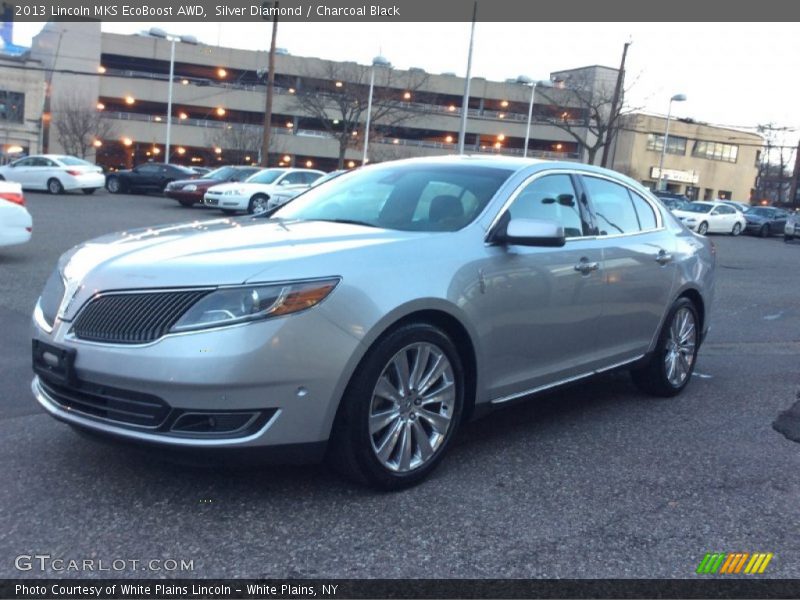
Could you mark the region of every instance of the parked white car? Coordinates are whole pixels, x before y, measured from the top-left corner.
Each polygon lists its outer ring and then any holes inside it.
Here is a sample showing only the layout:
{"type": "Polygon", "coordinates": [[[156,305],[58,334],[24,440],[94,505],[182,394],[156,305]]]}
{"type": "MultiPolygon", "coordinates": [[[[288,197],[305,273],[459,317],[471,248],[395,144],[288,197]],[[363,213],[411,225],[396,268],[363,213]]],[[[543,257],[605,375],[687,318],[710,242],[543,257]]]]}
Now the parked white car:
{"type": "Polygon", "coordinates": [[[307,189],[314,182],[326,173],[318,170],[282,168],[270,168],[259,171],[243,182],[235,182],[222,184],[211,187],[204,196],[204,204],[211,207],[219,208],[226,212],[245,211],[251,214],[257,214],[268,210],[270,198],[275,194],[287,195],[291,194],[296,195],[307,189]]]}
{"type": "Polygon", "coordinates": [[[29,241],[32,231],[32,219],[24,204],[24,198],[20,184],[0,181],[0,246],[8,246],[20,244],[29,241]]]}
{"type": "Polygon", "coordinates": [[[800,236],[800,212],[793,212],[788,217],[784,229],[784,240],[789,242],[800,236]]]}
{"type": "Polygon", "coordinates": [[[314,188],[349,171],[341,169],[330,172],[315,180],[308,188],[298,189],[280,189],[273,193],[269,199],[267,208],[271,210],[283,205],[308,189],[314,188]]]}
{"type": "Polygon", "coordinates": [[[0,168],[0,179],[18,183],[25,189],[36,190],[45,190],[53,194],[59,194],[68,191],[81,189],[85,194],[91,194],[105,185],[105,177],[100,167],[81,159],[72,156],[47,154],[49,155],[33,155],[15,161],[0,168]]]}
{"type": "Polygon", "coordinates": [[[746,224],[746,219],[740,211],[721,201],[698,201],[690,203],[679,210],[674,210],[673,214],[683,222],[689,228],[702,235],[709,233],[727,233],[735,236],[744,231],[746,224]]]}

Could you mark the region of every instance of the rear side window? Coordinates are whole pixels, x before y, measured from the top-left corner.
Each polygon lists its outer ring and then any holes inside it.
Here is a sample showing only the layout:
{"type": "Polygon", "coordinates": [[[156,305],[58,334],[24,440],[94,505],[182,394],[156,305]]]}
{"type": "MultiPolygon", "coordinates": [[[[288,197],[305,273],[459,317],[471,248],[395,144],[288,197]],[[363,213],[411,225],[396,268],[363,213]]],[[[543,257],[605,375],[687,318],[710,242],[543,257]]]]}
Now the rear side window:
{"type": "Polygon", "coordinates": [[[597,224],[600,235],[614,235],[636,233],[642,230],[637,212],[634,206],[634,202],[626,187],[607,180],[589,176],[584,176],[583,181],[592,202],[597,220],[597,224]]]}
{"type": "Polygon", "coordinates": [[[656,215],[651,205],[643,198],[634,192],[628,190],[630,196],[632,200],[639,222],[641,230],[646,230],[655,229],[657,225],[656,215]]]}

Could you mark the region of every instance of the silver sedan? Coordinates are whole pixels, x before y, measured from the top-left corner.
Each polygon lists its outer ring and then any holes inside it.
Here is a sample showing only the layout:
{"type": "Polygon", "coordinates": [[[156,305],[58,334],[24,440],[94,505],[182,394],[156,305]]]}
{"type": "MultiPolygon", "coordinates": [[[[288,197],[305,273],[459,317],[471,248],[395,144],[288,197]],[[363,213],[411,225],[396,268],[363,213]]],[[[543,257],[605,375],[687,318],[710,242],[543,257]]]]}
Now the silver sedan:
{"type": "Polygon", "coordinates": [[[389,162],[347,173],[267,215],[189,223],[113,234],[83,244],[63,254],[34,311],[33,394],[53,417],[103,436],[200,452],[244,447],[287,461],[329,459],[350,477],[384,489],[396,489],[420,481],[440,463],[462,422],[519,398],[612,369],[627,368],[640,388],[662,397],[680,393],[689,382],[707,328],[714,287],[715,253],[710,241],[687,230],[644,187],[618,173],[577,164],[490,157],[448,157],[389,162]]]}

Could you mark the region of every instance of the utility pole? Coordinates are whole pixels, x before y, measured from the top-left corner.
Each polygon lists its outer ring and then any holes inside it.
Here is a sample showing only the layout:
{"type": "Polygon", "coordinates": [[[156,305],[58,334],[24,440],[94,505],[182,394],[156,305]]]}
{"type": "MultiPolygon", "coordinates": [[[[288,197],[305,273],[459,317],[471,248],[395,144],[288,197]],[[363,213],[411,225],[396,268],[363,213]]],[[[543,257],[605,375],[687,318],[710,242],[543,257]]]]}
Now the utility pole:
{"type": "Polygon", "coordinates": [[[278,21],[278,10],[279,2],[275,1],[274,4],[265,2],[263,6],[274,5],[272,31],[268,65],[268,74],[265,111],[263,127],[262,149],[261,156],[261,166],[267,167],[269,162],[269,152],[271,132],[271,124],[274,84],[275,60],[276,41],[278,21]]]}
{"type": "Polygon", "coordinates": [[[793,208],[797,208],[798,206],[797,196],[798,188],[798,179],[800,179],[800,143],[799,141],[795,156],[795,161],[790,190],[789,202],[793,208]]]}
{"type": "Polygon", "coordinates": [[[624,45],[620,66],[618,74],[611,106],[611,113],[609,117],[609,126],[606,135],[606,142],[603,148],[601,166],[607,167],[611,143],[615,140],[616,134],[618,127],[618,121],[620,109],[620,100],[624,78],[626,57],[628,49],[632,42],[628,41],[624,45]]]}

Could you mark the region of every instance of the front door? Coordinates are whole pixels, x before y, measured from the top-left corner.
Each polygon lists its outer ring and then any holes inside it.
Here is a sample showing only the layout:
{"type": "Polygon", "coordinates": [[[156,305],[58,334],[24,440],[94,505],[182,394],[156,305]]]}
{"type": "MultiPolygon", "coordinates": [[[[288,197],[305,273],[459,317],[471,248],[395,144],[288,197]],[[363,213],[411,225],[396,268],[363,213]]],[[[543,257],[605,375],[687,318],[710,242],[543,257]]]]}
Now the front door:
{"type": "Polygon", "coordinates": [[[587,236],[591,228],[571,176],[565,172],[535,176],[522,185],[508,211],[512,219],[545,219],[557,221],[563,226],[568,239],[563,247],[554,248],[511,245],[485,246],[485,259],[478,264],[482,293],[476,295],[467,307],[481,331],[481,337],[485,342],[483,356],[486,366],[487,388],[493,401],[501,401],[590,371],[597,362],[595,343],[596,323],[602,312],[604,279],[601,251],[596,240],[587,236]]]}

